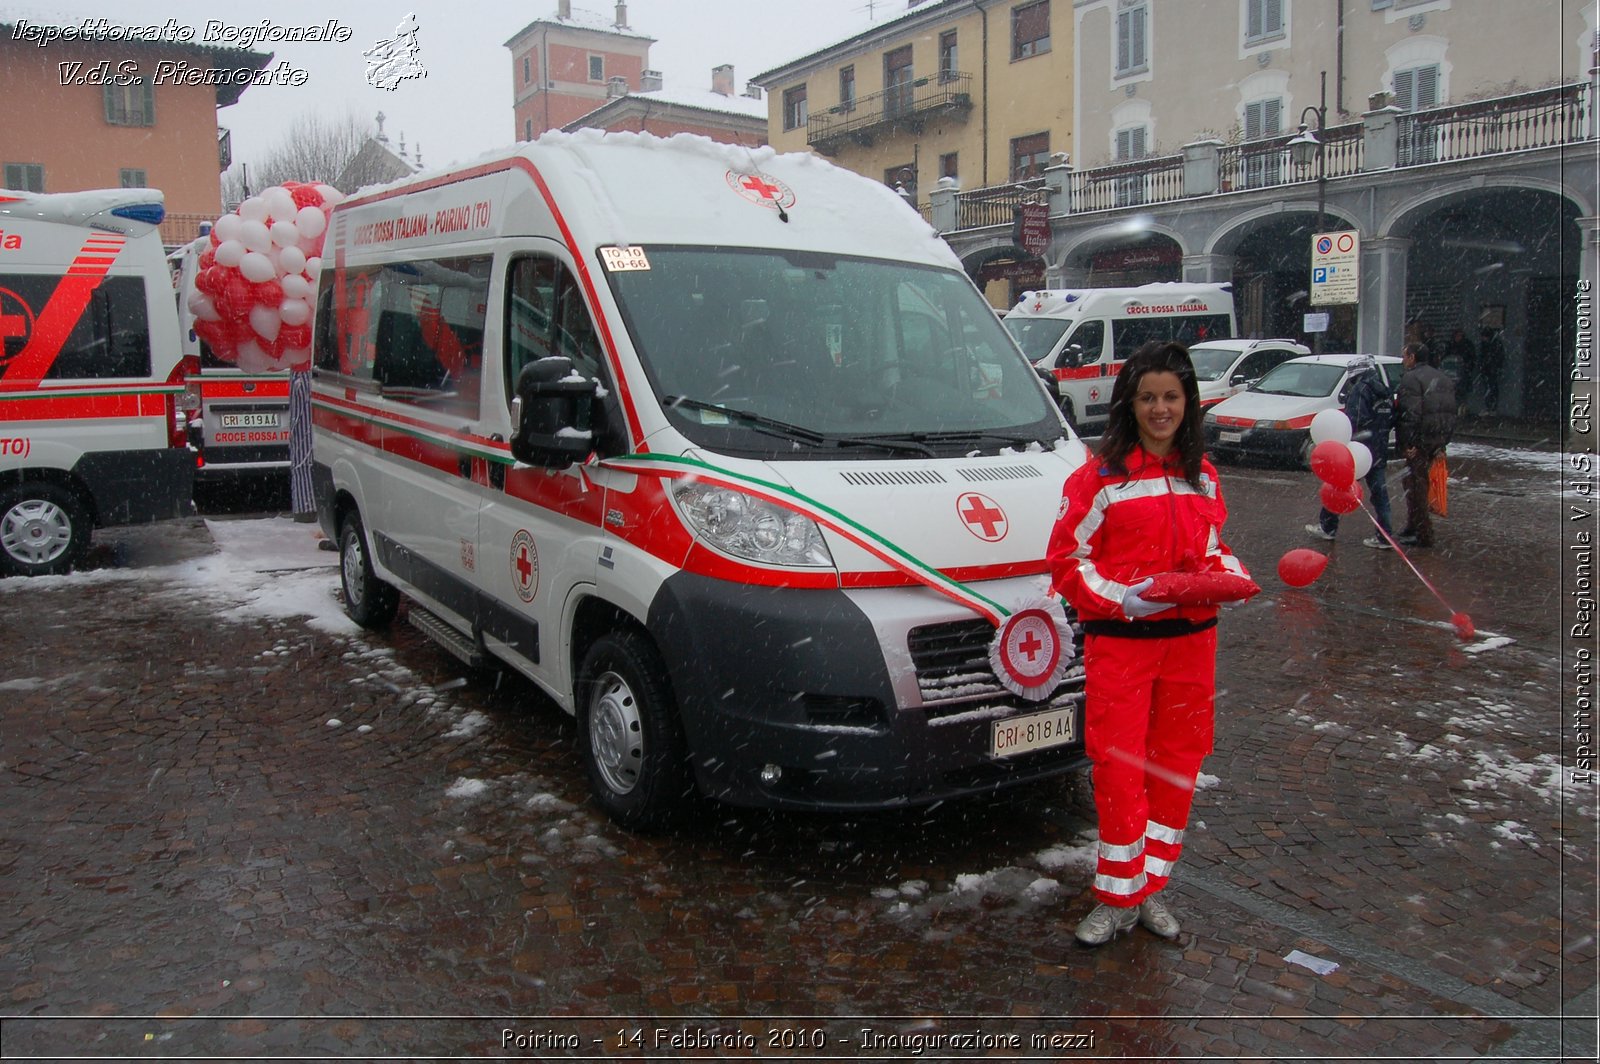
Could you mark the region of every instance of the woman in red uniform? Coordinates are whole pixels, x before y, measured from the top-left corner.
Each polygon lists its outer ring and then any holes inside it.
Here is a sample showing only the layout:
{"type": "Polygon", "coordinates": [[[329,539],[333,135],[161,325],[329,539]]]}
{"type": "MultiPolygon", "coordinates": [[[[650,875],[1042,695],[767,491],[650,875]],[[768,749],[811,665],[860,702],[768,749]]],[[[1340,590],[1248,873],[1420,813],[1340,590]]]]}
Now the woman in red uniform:
{"type": "Polygon", "coordinates": [[[1186,349],[1179,343],[1157,342],[1141,346],[1123,365],[1112,391],[1109,423],[1094,456],[1068,479],[1049,547],[1054,589],[1074,605],[1085,632],[1086,701],[1085,734],[1101,836],[1093,894],[1099,904],[1077,925],[1076,938],[1086,945],[1100,945],[1138,922],[1159,936],[1175,938],[1180,926],[1160,897],[1181,850],[1198,770],[1212,747],[1217,604],[1178,605],[1141,598],[1157,575],[1173,573],[1246,573],[1219,538],[1227,514],[1213,465],[1205,458],[1196,378],[1186,349]]]}

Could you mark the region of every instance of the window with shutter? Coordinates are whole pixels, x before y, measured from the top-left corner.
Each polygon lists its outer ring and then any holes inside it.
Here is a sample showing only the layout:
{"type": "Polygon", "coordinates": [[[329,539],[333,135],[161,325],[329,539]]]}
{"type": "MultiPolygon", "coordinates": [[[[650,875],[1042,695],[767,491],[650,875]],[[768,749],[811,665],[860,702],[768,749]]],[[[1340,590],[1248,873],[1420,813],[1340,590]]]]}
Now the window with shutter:
{"type": "MultiPolygon", "coordinates": [[[[1245,140],[1252,141],[1272,138],[1281,135],[1282,99],[1269,98],[1251,102],[1245,106],[1245,140]]],[[[1265,187],[1282,183],[1283,150],[1250,152],[1247,148],[1243,157],[1243,185],[1248,188],[1265,187]]]]}
{"type": "Polygon", "coordinates": [[[38,193],[44,192],[44,170],[42,164],[6,163],[4,167],[4,187],[8,189],[38,193]]]}
{"type": "MultiPolygon", "coordinates": [[[[1404,112],[1426,111],[1439,105],[1439,81],[1440,69],[1437,63],[1395,71],[1393,79],[1396,105],[1404,112]]],[[[1432,124],[1407,117],[1401,119],[1397,163],[1404,165],[1431,162],[1437,157],[1437,136],[1432,124]]]]}
{"type": "MultiPolygon", "coordinates": [[[[1116,142],[1117,162],[1137,161],[1147,155],[1147,126],[1137,126],[1116,130],[1116,142]]],[[[1114,205],[1127,206],[1145,203],[1145,174],[1134,174],[1117,178],[1114,189],[1114,205]]]]}
{"type": "Polygon", "coordinates": [[[115,125],[149,127],[154,125],[153,87],[150,79],[142,78],[131,83],[106,84],[103,88],[104,113],[107,123],[115,125]]]}
{"type": "Polygon", "coordinates": [[[1147,7],[1143,4],[1121,10],[1117,15],[1116,62],[1116,74],[1121,75],[1142,71],[1147,68],[1147,7]]]}
{"type": "Polygon", "coordinates": [[[1047,0],[1014,8],[1012,12],[1012,59],[1017,60],[1050,51],[1050,4],[1047,0]]]}
{"type": "Polygon", "coordinates": [[[1142,158],[1146,155],[1147,129],[1143,126],[1121,129],[1116,132],[1116,143],[1117,161],[1132,161],[1142,158]]]}
{"type": "Polygon", "coordinates": [[[1283,0],[1248,0],[1246,11],[1246,44],[1252,44],[1284,35],[1283,14],[1283,0]]]}
{"type": "Polygon", "coordinates": [[[803,84],[797,87],[785,90],[783,98],[784,129],[789,130],[805,126],[808,118],[807,86],[803,84]]]}

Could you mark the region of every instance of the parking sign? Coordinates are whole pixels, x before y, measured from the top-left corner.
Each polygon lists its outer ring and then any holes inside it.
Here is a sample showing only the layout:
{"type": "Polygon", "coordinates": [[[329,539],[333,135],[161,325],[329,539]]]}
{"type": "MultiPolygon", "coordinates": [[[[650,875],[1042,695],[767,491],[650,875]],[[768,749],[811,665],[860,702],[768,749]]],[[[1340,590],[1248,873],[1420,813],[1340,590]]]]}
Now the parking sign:
{"type": "Polygon", "coordinates": [[[1359,234],[1355,230],[1313,234],[1312,241],[1310,298],[1311,305],[1351,304],[1359,302],[1359,234]]]}

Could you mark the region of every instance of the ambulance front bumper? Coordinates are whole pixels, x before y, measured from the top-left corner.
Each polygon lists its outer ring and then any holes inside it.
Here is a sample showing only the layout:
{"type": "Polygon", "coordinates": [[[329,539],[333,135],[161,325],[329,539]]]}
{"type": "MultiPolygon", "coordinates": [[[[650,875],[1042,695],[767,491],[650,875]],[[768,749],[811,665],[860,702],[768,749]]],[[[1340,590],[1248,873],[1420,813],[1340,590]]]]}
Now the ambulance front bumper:
{"type": "MultiPolygon", "coordinates": [[[[667,664],[701,790],[732,804],[837,811],[913,806],[1012,787],[1066,773],[1086,764],[1082,742],[1082,669],[1077,663],[1047,702],[1026,701],[1000,688],[986,662],[990,625],[972,615],[915,626],[890,645],[853,595],[844,592],[753,587],[682,573],[667,579],[652,606],[647,624],[667,664]],[[1071,725],[1071,740],[1008,756],[994,755],[995,725],[1046,713],[1071,725]]],[[[874,596],[908,596],[925,605],[922,589],[881,589],[874,596]]]]}

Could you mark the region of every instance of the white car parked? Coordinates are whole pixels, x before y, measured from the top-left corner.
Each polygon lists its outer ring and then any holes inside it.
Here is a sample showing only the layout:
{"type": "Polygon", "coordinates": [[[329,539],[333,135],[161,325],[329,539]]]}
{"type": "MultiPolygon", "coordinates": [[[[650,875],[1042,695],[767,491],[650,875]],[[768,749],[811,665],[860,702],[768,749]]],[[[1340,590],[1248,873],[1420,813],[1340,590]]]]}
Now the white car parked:
{"type": "Polygon", "coordinates": [[[1274,367],[1291,358],[1311,354],[1310,348],[1287,339],[1252,339],[1233,338],[1196,343],[1189,349],[1196,373],[1201,407],[1207,409],[1241,391],[1274,367]]]}
{"type": "MultiPolygon", "coordinates": [[[[1316,414],[1327,409],[1343,409],[1352,378],[1351,364],[1367,356],[1356,354],[1326,354],[1299,357],[1283,362],[1245,390],[1211,407],[1205,415],[1204,426],[1207,447],[1214,458],[1248,456],[1286,460],[1309,468],[1311,450],[1310,425],[1316,414]]],[[[1401,359],[1390,356],[1374,356],[1391,390],[1397,386],[1401,373],[1401,359]]]]}

